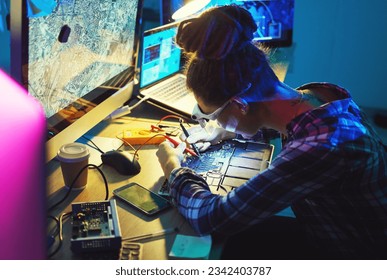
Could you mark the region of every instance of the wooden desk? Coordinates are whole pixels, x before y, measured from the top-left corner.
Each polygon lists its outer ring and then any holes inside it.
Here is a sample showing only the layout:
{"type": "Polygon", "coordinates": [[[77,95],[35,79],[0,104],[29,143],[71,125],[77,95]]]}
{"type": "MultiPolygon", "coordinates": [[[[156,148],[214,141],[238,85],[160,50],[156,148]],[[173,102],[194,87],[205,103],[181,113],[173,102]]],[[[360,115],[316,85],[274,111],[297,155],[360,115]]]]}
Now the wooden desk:
{"type": "MultiPolygon", "coordinates": [[[[122,238],[157,232],[164,229],[178,227],[181,234],[196,235],[189,225],[174,207],[151,218],[116,199],[122,238]]],[[[147,145],[139,150],[139,162],[141,166],[141,172],[134,176],[123,176],[110,167],[101,165],[101,169],[106,176],[109,186],[109,198],[113,197],[112,191],[130,182],[136,182],[156,192],[165,179],[161,168],[155,153],[157,149],[157,145],[147,145]]],[[[148,104],[143,103],[128,116],[111,121],[104,121],[91,130],[88,135],[102,136],[115,138],[124,129],[132,127],[141,127],[149,129],[151,124],[155,124],[168,113],[148,104]]],[[[104,200],[106,191],[103,179],[99,172],[94,169],[88,169],[88,185],[84,190],[78,191],[73,190],[68,199],[49,213],[57,217],[64,212],[70,212],[72,203],[104,200]]],[[[48,163],[47,185],[48,207],[63,198],[66,192],[59,163],[54,160],[48,163]]],[[[161,238],[143,243],[142,259],[160,260],[167,259],[176,234],[174,233],[161,238]]],[[[71,219],[66,219],[63,225],[63,235],[64,241],[59,252],[51,258],[55,259],[75,259],[80,257],[70,251],[71,227],[71,219]]],[[[178,124],[178,120],[168,119],[162,124],[178,124]]],[[[132,150],[127,146],[123,146],[125,150],[132,150]]],[[[52,249],[57,247],[57,240],[52,249]]]]}

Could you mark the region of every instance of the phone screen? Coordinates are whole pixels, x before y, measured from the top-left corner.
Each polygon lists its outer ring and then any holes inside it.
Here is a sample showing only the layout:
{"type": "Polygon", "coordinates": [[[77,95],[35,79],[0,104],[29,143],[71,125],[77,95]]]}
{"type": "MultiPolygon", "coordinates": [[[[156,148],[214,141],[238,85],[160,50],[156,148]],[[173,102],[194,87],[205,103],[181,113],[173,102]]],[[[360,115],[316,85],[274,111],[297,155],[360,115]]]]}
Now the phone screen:
{"type": "Polygon", "coordinates": [[[113,191],[114,195],[122,199],[138,209],[144,212],[149,215],[151,215],[169,207],[170,207],[169,201],[153,192],[136,183],[131,183],[113,191]]]}

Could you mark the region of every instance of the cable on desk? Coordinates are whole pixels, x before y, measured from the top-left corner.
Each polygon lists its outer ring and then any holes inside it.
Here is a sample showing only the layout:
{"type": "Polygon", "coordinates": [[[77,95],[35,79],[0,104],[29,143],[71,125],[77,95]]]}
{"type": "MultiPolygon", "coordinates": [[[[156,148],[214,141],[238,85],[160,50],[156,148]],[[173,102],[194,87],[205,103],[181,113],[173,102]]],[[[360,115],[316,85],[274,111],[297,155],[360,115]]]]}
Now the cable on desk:
{"type": "MultiPolygon", "coordinates": [[[[156,132],[164,132],[163,128],[161,124],[163,121],[169,118],[173,118],[179,120],[179,123],[183,122],[187,123],[187,121],[181,117],[177,115],[171,115],[171,114],[163,117],[155,124],[157,125],[151,125],[151,131],[156,132]]],[[[135,151],[133,156],[137,158],[138,160],[138,151],[151,140],[156,137],[158,136],[162,136],[166,137],[164,133],[158,133],[156,134],[155,134],[150,137],[136,149],[127,141],[123,138],[122,138],[118,136],[115,137],[119,139],[129,146],[135,151]]],[[[180,129],[180,125],[176,125],[176,129],[180,129]]],[[[170,127],[172,126],[167,126],[170,127]]]]}
{"type": "MultiPolygon", "coordinates": [[[[78,178],[85,169],[89,167],[95,168],[101,175],[104,181],[105,188],[106,192],[105,196],[105,200],[108,200],[109,196],[109,192],[107,179],[106,178],[101,169],[97,166],[93,164],[88,164],[82,168],[78,173],[72,182],[65,196],[59,201],[47,209],[50,211],[56,207],[68,198],[69,194],[70,194],[74,184],[78,178]]],[[[50,258],[57,253],[60,249],[62,245],[63,241],[63,229],[62,231],[63,223],[63,218],[68,216],[72,213],[71,211],[66,213],[62,213],[59,218],[58,220],[58,218],[54,216],[48,215],[48,218],[50,218],[56,221],[56,227],[55,231],[52,236],[55,240],[56,235],[59,235],[59,244],[57,248],[50,254],[49,253],[48,258],[50,258]]]]}
{"type": "Polygon", "coordinates": [[[138,106],[145,101],[149,99],[149,97],[145,97],[141,99],[135,104],[133,106],[125,105],[119,108],[109,115],[106,119],[116,119],[122,117],[131,113],[133,109],[134,109],[138,106]]]}
{"type": "Polygon", "coordinates": [[[116,134],[116,138],[122,141],[134,151],[133,157],[137,159],[139,158],[138,151],[145,145],[154,138],[158,136],[162,136],[167,138],[168,133],[162,128],[164,128],[168,127],[169,128],[174,128],[177,130],[181,130],[179,125],[173,126],[167,125],[169,126],[163,125],[160,124],[165,120],[169,118],[173,118],[179,120],[180,124],[183,121],[187,123],[187,121],[181,117],[177,115],[173,115],[171,114],[163,117],[155,124],[157,125],[151,125],[151,129],[149,129],[153,132],[161,132],[155,134],[150,137],[144,142],[136,149],[135,147],[122,137],[117,136],[116,134]]]}
{"type": "MultiPolygon", "coordinates": [[[[136,149],[135,150],[134,156],[138,158],[138,151],[152,139],[157,136],[165,136],[165,135],[161,133],[158,133],[150,137],[136,149]]],[[[127,141],[123,139],[122,139],[126,144],[127,142],[127,141]]]]}
{"type": "Polygon", "coordinates": [[[131,111],[132,110],[135,109],[135,108],[145,101],[146,101],[150,98],[148,97],[144,97],[141,99],[135,104],[129,107],[131,111]]]}
{"type": "Polygon", "coordinates": [[[90,142],[91,143],[93,144],[91,145],[87,143],[85,144],[92,148],[98,151],[103,154],[104,153],[91,139],[83,135],[82,138],[83,138],[90,142]]]}
{"type": "Polygon", "coordinates": [[[84,170],[85,169],[91,167],[96,169],[101,175],[104,181],[106,193],[105,194],[105,200],[107,200],[109,196],[109,192],[107,179],[102,171],[97,165],[91,164],[87,164],[79,171],[69,187],[67,192],[65,196],[59,201],[47,209],[50,211],[56,207],[60,204],[67,199],[70,194],[74,184],[78,178],[84,170]]]}
{"type": "Polygon", "coordinates": [[[58,221],[59,230],[58,231],[59,239],[59,243],[57,247],[54,251],[49,254],[48,253],[48,258],[50,258],[56,254],[61,249],[63,242],[63,219],[68,216],[70,216],[72,212],[68,212],[66,213],[62,213],[59,218],[60,219],[56,218],[58,221]]]}
{"type": "MultiPolygon", "coordinates": [[[[124,135],[124,132],[120,133],[119,134],[119,135],[116,135],[116,138],[122,141],[134,151],[134,158],[135,156],[138,160],[138,150],[139,150],[147,143],[152,139],[157,136],[163,136],[165,135],[160,133],[151,136],[143,143],[136,149],[134,146],[122,137],[119,136],[120,134],[124,135]]],[[[180,119],[180,117],[175,115],[168,115],[160,119],[156,125],[151,125],[151,127],[150,131],[155,132],[164,132],[162,125],[159,124],[165,119],[168,118],[175,118],[180,119]]],[[[176,127],[173,128],[179,129],[177,125],[176,127]]],[[[144,131],[148,131],[147,129],[143,129],[144,131]]],[[[163,126],[166,127],[173,127],[171,126],[163,126]]]]}
{"type": "Polygon", "coordinates": [[[55,243],[55,239],[58,234],[59,234],[60,222],[58,218],[54,216],[50,215],[48,215],[47,218],[49,218],[55,221],[55,223],[56,223],[54,228],[50,230],[49,231],[47,238],[48,238],[47,243],[47,249],[48,249],[55,243]],[[49,244],[50,243],[48,242],[52,240],[52,242],[53,243],[49,244]],[[49,239],[50,237],[51,239],[49,239]]]}
{"type": "Polygon", "coordinates": [[[134,146],[127,141],[123,138],[122,138],[117,135],[116,134],[116,138],[122,141],[128,146],[135,151],[136,151],[136,147],[135,149],[134,146]]]}
{"type": "Polygon", "coordinates": [[[167,119],[172,118],[180,120],[183,119],[185,123],[186,122],[188,121],[180,116],[176,115],[167,115],[163,117],[156,123],[156,126],[159,126],[161,123],[162,122],[167,119]]]}

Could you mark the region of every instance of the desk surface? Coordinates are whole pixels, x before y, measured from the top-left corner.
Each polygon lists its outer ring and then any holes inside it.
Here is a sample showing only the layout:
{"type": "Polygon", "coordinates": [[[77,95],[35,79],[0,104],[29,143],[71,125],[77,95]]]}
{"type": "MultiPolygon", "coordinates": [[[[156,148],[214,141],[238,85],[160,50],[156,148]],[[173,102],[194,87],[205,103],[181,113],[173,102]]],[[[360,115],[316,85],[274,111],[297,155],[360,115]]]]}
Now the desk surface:
{"type": "MultiPolygon", "coordinates": [[[[180,234],[196,235],[189,225],[174,207],[151,217],[145,215],[116,199],[121,232],[123,238],[157,232],[164,229],[178,227],[180,234]]],[[[156,192],[165,180],[163,173],[155,153],[157,149],[157,145],[145,145],[139,151],[139,162],[141,166],[141,172],[134,176],[127,176],[121,175],[111,167],[102,165],[100,168],[106,177],[109,187],[109,198],[113,198],[112,191],[117,188],[132,182],[136,182],[151,190],[156,192]]],[[[111,121],[104,121],[91,130],[88,135],[116,138],[124,129],[137,128],[144,128],[149,129],[151,124],[155,124],[168,113],[143,102],[130,115],[111,121]]],[[[61,204],[49,213],[57,217],[62,213],[71,211],[71,204],[76,202],[100,201],[105,199],[106,190],[102,176],[96,169],[89,169],[87,187],[81,191],[73,190],[68,198],[61,204]]],[[[52,160],[48,165],[47,183],[48,207],[63,198],[67,191],[64,184],[59,162],[52,160]]],[[[174,233],[157,239],[143,242],[142,259],[149,259],[158,260],[167,259],[176,234],[174,233]]],[[[70,248],[71,240],[71,219],[66,219],[63,224],[63,243],[61,249],[51,258],[56,259],[75,259],[80,257],[73,254],[70,248]]],[[[178,125],[178,120],[168,119],[162,123],[178,125]]],[[[133,151],[129,146],[122,146],[124,150],[133,151]]],[[[52,249],[58,245],[56,241],[52,249]]]]}

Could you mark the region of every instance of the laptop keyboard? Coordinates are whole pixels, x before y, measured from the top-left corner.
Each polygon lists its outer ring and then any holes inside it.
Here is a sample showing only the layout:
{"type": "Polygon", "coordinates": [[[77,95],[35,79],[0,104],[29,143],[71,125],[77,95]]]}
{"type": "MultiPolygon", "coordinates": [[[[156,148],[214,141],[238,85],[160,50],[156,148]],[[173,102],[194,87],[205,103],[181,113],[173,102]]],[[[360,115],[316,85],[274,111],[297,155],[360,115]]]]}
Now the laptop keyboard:
{"type": "Polygon", "coordinates": [[[162,85],[162,87],[158,87],[153,89],[150,89],[148,94],[150,94],[153,98],[157,99],[161,99],[166,101],[169,102],[175,102],[184,97],[187,93],[186,81],[184,77],[179,75],[175,78],[166,80],[162,85]]]}
{"type": "MultiPolygon", "coordinates": [[[[189,167],[194,170],[205,179],[213,193],[224,195],[241,185],[252,177],[258,174],[264,170],[269,166],[272,157],[273,147],[267,144],[254,142],[240,142],[232,141],[226,141],[221,144],[212,146],[206,152],[202,153],[200,157],[187,156],[181,166],[189,167]]],[[[158,192],[161,195],[168,196],[169,191],[167,182],[166,180],[158,192]]]]}

